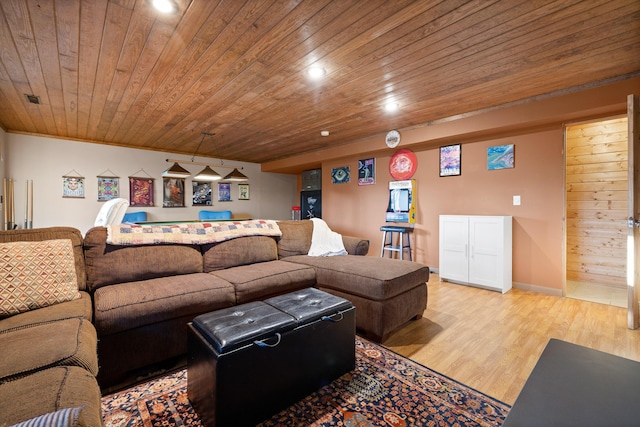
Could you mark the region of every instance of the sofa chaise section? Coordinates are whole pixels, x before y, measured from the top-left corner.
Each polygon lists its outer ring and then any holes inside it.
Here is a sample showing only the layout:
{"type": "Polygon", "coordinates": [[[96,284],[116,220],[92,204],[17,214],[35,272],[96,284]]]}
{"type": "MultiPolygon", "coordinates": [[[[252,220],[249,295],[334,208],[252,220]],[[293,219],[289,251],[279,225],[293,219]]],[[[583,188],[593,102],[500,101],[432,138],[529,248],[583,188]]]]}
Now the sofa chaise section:
{"type": "Polygon", "coordinates": [[[343,243],[349,255],[322,257],[308,256],[312,241],[313,221],[286,221],[279,224],[283,234],[278,243],[280,258],[285,261],[310,266],[315,269],[316,287],[351,301],[356,308],[356,326],[360,333],[375,341],[382,342],[394,331],[410,320],[421,317],[426,308],[429,268],[419,263],[394,259],[363,256],[368,252],[368,242],[343,235],[343,243]]]}

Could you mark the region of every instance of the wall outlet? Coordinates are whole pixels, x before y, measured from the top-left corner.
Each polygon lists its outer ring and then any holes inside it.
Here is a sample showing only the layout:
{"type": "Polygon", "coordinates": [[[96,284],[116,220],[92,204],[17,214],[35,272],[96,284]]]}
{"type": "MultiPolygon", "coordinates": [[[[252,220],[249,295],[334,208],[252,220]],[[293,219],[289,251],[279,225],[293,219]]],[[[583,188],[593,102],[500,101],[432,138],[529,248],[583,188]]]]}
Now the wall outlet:
{"type": "Polygon", "coordinates": [[[514,195],[513,198],[513,205],[516,206],[522,205],[521,204],[521,196],[519,195],[514,195]]]}

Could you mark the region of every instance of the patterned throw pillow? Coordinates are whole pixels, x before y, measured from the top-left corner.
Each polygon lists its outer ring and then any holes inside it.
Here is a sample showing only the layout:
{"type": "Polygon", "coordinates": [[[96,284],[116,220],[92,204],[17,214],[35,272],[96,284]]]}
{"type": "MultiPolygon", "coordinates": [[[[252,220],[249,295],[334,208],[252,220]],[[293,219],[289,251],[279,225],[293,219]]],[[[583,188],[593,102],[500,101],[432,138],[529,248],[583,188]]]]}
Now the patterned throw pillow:
{"type": "Polygon", "coordinates": [[[53,426],[60,427],[73,427],[78,425],[78,419],[81,408],[67,408],[54,412],[50,413],[16,424],[11,427],[49,427],[53,426]]]}
{"type": "Polygon", "coordinates": [[[34,309],[80,298],[77,281],[72,243],[70,239],[59,239],[34,242],[16,242],[0,244],[0,317],[5,317],[34,309]]]}

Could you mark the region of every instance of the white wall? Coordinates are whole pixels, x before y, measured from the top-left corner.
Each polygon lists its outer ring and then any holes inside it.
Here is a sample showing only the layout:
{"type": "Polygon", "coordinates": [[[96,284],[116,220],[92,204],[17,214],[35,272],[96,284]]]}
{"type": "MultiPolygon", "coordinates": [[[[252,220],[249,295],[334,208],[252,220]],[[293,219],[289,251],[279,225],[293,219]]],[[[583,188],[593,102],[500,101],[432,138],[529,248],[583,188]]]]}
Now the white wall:
{"type": "MultiPolygon", "coordinates": [[[[129,208],[128,212],[147,211],[149,221],[178,220],[196,220],[200,209],[231,210],[235,216],[268,219],[289,219],[292,205],[298,205],[297,180],[295,175],[261,172],[259,164],[240,162],[224,161],[225,164],[243,166],[242,172],[249,177],[250,200],[238,200],[238,183],[231,183],[231,202],[217,202],[217,182],[212,184],[212,207],[192,206],[192,190],[190,177],[185,182],[185,208],[162,208],[162,178],[161,173],[172,164],[165,162],[166,158],[192,160],[189,156],[51,138],[0,132],[0,153],[4,144],[4,161],[0,163],[0,169],[4,165],[4,178],[15,180],[15,218],[19,228],[23,228],[26,208],[26,180],[33,180],[34,193],[33,212],[33,227],[71,226],[79,229],[83,234],[92,227],[98,211],[104,202],[97,201],[97,175],[119,176],[120,196],[129,200],[129,176],[154,178],[154,207],[129,208]],[[85,178],[85,198],[62,198],[62,176],[76,173],[85,178]]],[[[204,166],[180,164],[194,174],[200,171],[204,166]]],[[[219,164],[220,160],[197,157],[194,160],[219,164]]],[[[228,168],[218,168],[217,172],[224,175],[232,170],[228,168]]]]}

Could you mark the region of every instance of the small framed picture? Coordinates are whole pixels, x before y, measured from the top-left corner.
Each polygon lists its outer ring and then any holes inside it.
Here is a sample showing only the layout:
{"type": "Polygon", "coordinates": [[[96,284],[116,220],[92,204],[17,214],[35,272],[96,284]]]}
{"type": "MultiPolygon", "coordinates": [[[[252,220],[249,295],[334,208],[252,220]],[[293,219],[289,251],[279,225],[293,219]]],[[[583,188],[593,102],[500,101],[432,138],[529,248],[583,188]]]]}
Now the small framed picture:
{"type": "Polygon", "coordinates": [[[231,184],[229,183],[218,183],[218,201],[231,201],[231,189],[230,191],[231,184]]]}
{"type": "Polygon", "coordinates": [[[368,185],[375,184],[375,158],[370,158],[368,159],[359,160],[358,165],[358,185],[368,185]]]}
{"type": "Polygon", "coordinates": [[[85,198],[85,178],[78,176],[63,176],[63,192],[62,196],[65,198],[85,198]]]}
{"type": "Polygon", "coordinates": [[[119,197],[119,177],[98,176],[98,201],[104,201],[119,197]]]}
{"type": "Polygon", "coordinates": [[[456,144],[454,145],[444,146],[440,147],[439,165],[440,177],[461,175],[461,144],[456,144]]]}
{"type": "Polygon", "coordinates": [[[148,207],[154,206],[154,178],[136,177],[129,177],[129,190],[130,206],[135,207],[143,206],[148,207]]]}
{"type": "Polygon", "coordinates": [[[332,184],[342,184],[350,182],[350,169],[348,165],[343,167],[333,168],[331,176],[332,180],[332,184]]]}
{"type": "Polygon", "coordinates": [[[204,182],[192,181],[193,197],[193,205],[197,206],[200,205],[210,206],[212,203],[212,191],[210,182],[204,182]]]}
{"type": "Polygon", "coordinates": [[[185,178],[163,178],[163,207],[185,207],[184,191],[185,187],[185,178]]]}
{"type": "Polygon", "coordinates": [[[503,169],[514,168],[514,144],[509,144],[505,145],[488,147],[487,152],[487,166],[488,170],[494,170],[503,169]]]}
{"type": "Polygon", "coordinates": [[[238,199],[241,200],[249,200],[250,196],[249,189],[249,184],[238,184],[238,188],[239,192],[238,199]]]}

